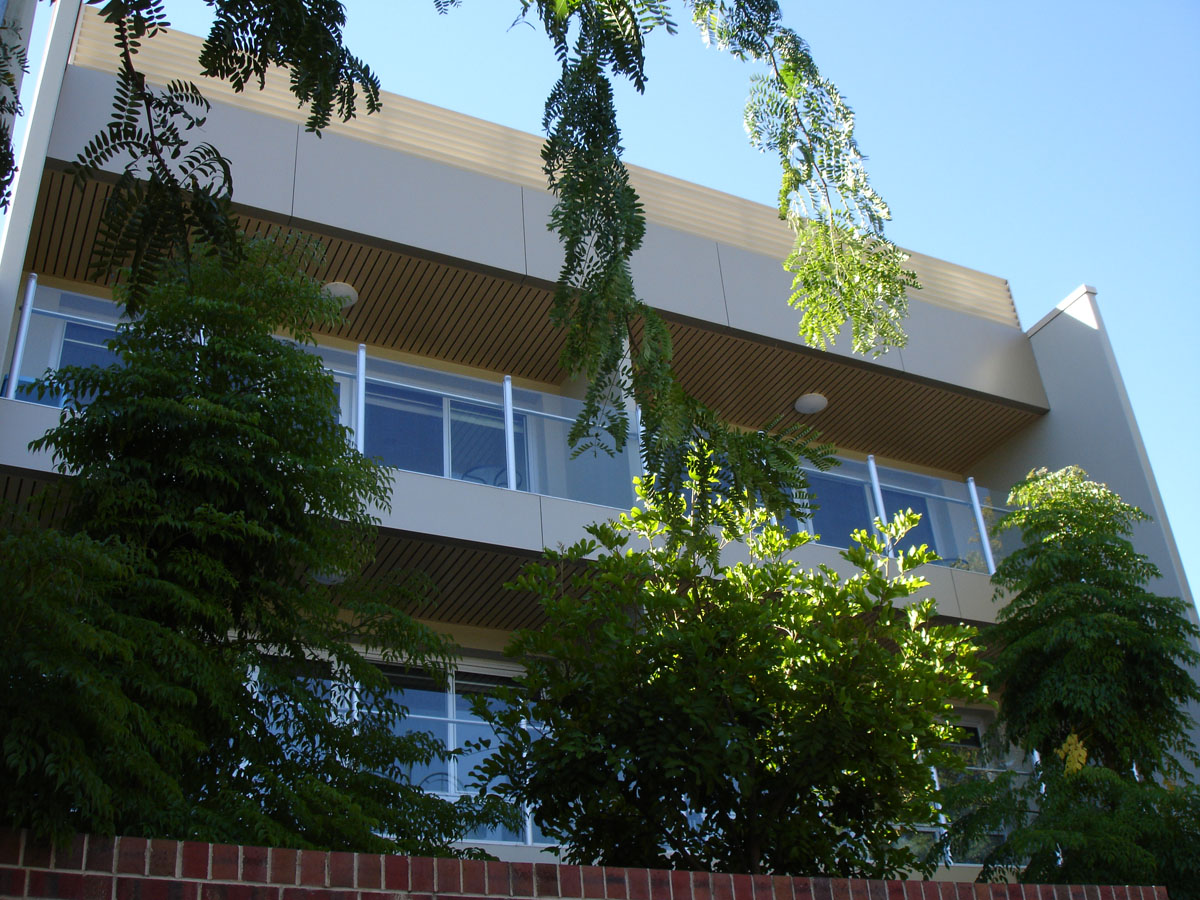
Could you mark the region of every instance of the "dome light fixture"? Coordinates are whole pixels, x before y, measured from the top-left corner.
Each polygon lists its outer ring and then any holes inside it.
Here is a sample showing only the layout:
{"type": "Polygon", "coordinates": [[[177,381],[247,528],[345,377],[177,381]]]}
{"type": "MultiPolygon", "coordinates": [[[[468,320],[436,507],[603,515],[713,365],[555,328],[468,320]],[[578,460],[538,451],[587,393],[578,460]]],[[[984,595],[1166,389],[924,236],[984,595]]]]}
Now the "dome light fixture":
{"type": "Polygon", "coordinates": [[[796,412],[806,415],[818,413],[824,410],[828,404],[828,400],[823,394],[815,392],[810,392],[801,396],[795,401],[794,406],[796,412]]]}
{"type": "Polygon", "coordinates": [[[343,313],[352,307],[359,299],[358,293],[354,287],[348,283],[339,281],[326,283],[323,288],[324,292],[340,301],[341,305],[341,309],[343,313]]]}

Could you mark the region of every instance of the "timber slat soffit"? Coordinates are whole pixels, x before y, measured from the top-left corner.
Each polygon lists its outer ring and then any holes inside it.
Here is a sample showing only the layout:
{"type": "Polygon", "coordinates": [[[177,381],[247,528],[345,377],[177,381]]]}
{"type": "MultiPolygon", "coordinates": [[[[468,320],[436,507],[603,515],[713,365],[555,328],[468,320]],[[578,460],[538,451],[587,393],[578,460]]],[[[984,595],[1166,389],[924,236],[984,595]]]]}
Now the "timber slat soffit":
{"type": "MultiPolygon", "coordinates": [[[[1039,417],[1038,411],[812,350],[777,344],[683,320],[671,319],[675,367],[682,384],[729,420],[745,428],[760,428],[783,414],[785,423],[797,419],[791,403],[804,392],[819,391],[830,399],[829,409],[806,419],[830,442],[847,451],[870,453],[951,473],[969,474],[971,465],[1039,417]]],[[[360,298],[341,325],[318,336],[345,347],[364,342],[375,352],[409,355],[463,367],[494,379],[501,373],[549,387],[562,384],[566,375],[558,365],[564,334],[549,323],[551,295],[547,288],[416,256],[406,249],[365,243],[348,237],[301,231],[245,215],[240,222],[249,234],[290,233],[320,237],[327,248],[325,268],[317,277],[359,285],[360,298]]],[[[25,265],[27,270],[68,281],[99,286],[89,274],[88,264],[99,214],[111,187],[96,179],[80,191],[65,172],[48,168],[44,175],[25,265]]]]}
{"type": "MultiPolygon", "coordinates": [[[[384,91],[382,112],[330,126],[326,131],[443,163],[540,191],[547,189],[540,154],[543,138],[384,91]]],[[[792,245],[792,234],[773,208],[630,164],[630,177],[651,222],[782,260],[792,245]]],[[[299,124],[307,117],[289,90],[287,74],[277,70],[268,76],[264,89],[235,93],[227,83],[201,78],[197,61],[202,39],[172,30],[143,43],[137,63],[150,81],[162,84],[179,77],[195,79],[209,98],[299,124]]],[[[1017,327],[1019,323],[1009,287],[1006,280],[913,252],[908,263],[925,287],[913,295],[921,300],[1017,327]]],[[[115,65],[111,31],[94,8],[85,6],[70,62],[77,65],[112,73],[115,65]]]]}

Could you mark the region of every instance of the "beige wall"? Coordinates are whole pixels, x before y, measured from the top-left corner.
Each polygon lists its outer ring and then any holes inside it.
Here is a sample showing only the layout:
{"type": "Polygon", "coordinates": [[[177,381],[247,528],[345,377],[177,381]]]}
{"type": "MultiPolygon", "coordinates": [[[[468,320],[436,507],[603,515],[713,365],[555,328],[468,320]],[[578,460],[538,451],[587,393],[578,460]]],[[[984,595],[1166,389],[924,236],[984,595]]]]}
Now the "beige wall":
{"type": "MultiPolygon", "coordinates": [[[[1150,514],[1154,521],[1135,526],[1134,545],[1157,565],[1163,577],[1150,588],[1159,594],[1183,597],[1194,624],[1198,616],[1163,505],[1096,300],[1096,289],[1082,285],[1030,330],[1031,342],[1050,402],[1051,412],[977,466],[977,477],[1002,493],[1036,466],[1056,470],[1068,465],[1082,466],[1093,480],[1103,482],[1125,499],[1150,514]]],[[[1192,705],[1193,738],[1200,746],[1200,706],[1192,705]]],[[[1200,682],[1200,669],[1193,669],[1193,676],[1200,682]]]]}
{"type": "MultiPolygon", "coordinates": [[[[246,207],[301,224],[330,227],[542,282],[556,281],[562,256],[556,237],[545,227],[553,199],[544,191],[336,133],[317,138],[291,122],[216,101],[200,139],[209,140],[229,156],[235,174],[234,200],[246,207]]],[[[644,245],[631,260],[639,295],[657,309],[799,347],[797,313],[786,306],[791,281],[774,252],[758,252],[651,222],[644,245]]],[[[1018,327],[913,298],[908,323],[909,347],[864,362],[1037,407],[1047,404],[1029,343],[1018,327]]],[[[49,147],[49,157],[69,161],[104,122],[111,104],[111,78],[96,70],[75,66],[68,69],[49,147]]],[[[847,340],[839,340],[830,352],[848,357],[847,340]]]]}

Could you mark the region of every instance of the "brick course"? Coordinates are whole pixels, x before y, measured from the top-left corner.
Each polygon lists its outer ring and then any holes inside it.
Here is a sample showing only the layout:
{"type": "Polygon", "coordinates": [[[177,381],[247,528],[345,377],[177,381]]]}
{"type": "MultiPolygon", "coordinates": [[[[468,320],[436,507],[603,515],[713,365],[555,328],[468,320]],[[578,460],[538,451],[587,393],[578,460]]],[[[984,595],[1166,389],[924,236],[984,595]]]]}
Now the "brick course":
{"type": "Polygon", "coordinates": [[[125,837],[118,839],[81,835],[63,847],[50,847],[23,832],[0,829],[0,898],[59,898],[63,900],[484,900],[489,897],[561,900],[1169,900],[1165,888],[1144,886],[979,885],[909,881],[735,875],[568,865],[440,860],[342,852],[302,851],[125,837]]]}

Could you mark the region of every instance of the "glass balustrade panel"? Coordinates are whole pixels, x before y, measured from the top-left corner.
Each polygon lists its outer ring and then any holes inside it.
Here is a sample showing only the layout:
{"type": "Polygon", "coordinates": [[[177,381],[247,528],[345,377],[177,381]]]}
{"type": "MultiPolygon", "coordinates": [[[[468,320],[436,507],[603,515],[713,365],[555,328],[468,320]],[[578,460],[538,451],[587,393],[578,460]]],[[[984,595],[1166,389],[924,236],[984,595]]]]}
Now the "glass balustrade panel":
{"type": "MultiPolygon", "coordinates": [[[[115,336],[115,325],[119,318],[118,309],[112,302],[39,285],[35,294],[34,308],[30,318],[18,380],[17,398],[24,400],[57,407],[62,405],[63,397],[57,393],[39,393],[31,387],[49,371],[70,366],[109,365],[118,362],[118,358],[105,344],[115,336]]],[[[7,390],[8,373],[4,374],[3,390],[7,390]]]]}
{"type": "Polygon", "coordinates": [[[965,483],[886,467],[877,467],[884,507],[889,519],[899,512],[910,510],[920,515],[920,522],[905,535],[898,545],[898,550],[905,551],[924,544],[940,557],[937,564],[981,572],[988,571],[968,487],[965,483]]]}
{"type": "Polygon", "coordinates": [[[639,472],[634,435],[620,453],[611,453],[599,448],[589,448],[575,456],[568,440],[569,432],[583,404],[575,399],[523,389],[513,389],[514,415],[523,421],[528,431],[530,452],[527,472],[531,490],[537,493],[627,510],[635,500],[631,481],[639,472]]]}

